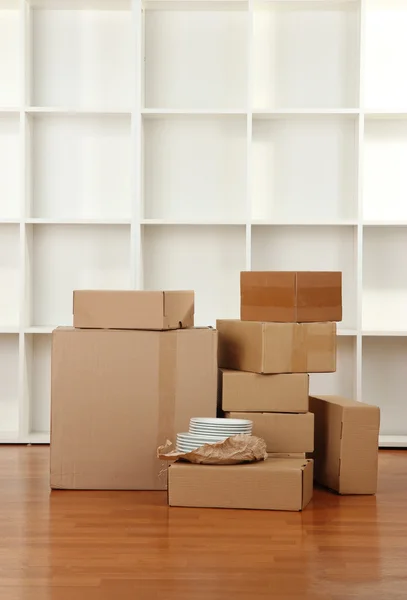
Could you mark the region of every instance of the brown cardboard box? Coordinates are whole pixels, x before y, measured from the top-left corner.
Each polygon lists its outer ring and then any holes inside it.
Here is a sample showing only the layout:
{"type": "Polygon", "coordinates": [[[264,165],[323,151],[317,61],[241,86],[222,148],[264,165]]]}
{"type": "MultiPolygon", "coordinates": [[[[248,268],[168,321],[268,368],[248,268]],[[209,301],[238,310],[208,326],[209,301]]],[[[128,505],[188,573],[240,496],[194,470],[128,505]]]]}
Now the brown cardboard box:
{"type": "Polygon", "coordinates": [[[378,455],[378,440],[380,420],[380,408],[337,396],[310,397],[310,409],[315,415],[315,480],[322,485],[326,486],[342,494],[375,494],[377,489],[378,455]]]}
{"type": "Polygon", "coordinates": [[[150,291],[76,290],[73,297],[73,325],[77,328],[106,329],[128,329],[163,330],[192,327],[194,323],[194,291],[150,291]]]}
{"type": "Polygon", "coordinates": [[[69,328],[59,328],[53,332],[52,355],[51,487],[65,489],[166,489],[166,465],[155,458],[157,447],[169,440],[175,441],[176,432],[187,431],[192,416],[216,417],[217,396],[217,332],[212,329],[186,329],[163,332],[111,330],[85,330],[69,328]]]}
{"type": "Polygon", "coordinates": [[[241,272],[241,319],[247,321],[292,322],[309,322],[342,321],[342,272],[292,272],[273,271],[269,272],[241,272]]]}
{"type": "Polygon", "coordinates": [[[260,374],[242,371],[220,370],[220,387],[219,392],[221,396],[223,411],[276,412],[299,413],[308,411],[309,398],[309,375],[300,373],[296,374],[260,374]]]}
{"type": "Polygon", "coordinates": [[[227,369],[231,369],[261,373],[299,373],[334,372],[336,368],[336,323],[266,323],[235,320],[217,320],[217,327],[219,334],[219,367],[227,369]]]}
{"type": "Polygon", "coordinates": [[[302,459],[306,458],[306,453],[268,453],[269,458],[294,458],[298,459],[298,458],[302,459]]]}
{"type": "Polygon", "coordinates": [[[197,507],[207,507],[299,511],[306,507],[312,498],[313,486],[313,460],[288,458],[270,458],[265,461],[255,463],[235,465],[201,465],[178,462],[171,465],[168,470],[168,502],[170,506],[197,507]]]}
{"type": "Polygon", "coordinates": [[[244,418],[253,421],[253,435],[257,436],[265,440],[267,447],[267,452],[274,453],[302,453],[313,452],[314,448],[314,415],[311,413],[302,413],[298,414],[286,413],[259,413],[247,412],[243,413],[235,412],[230,412],[225,415],[226,417],[240,419],[244,418]]]}

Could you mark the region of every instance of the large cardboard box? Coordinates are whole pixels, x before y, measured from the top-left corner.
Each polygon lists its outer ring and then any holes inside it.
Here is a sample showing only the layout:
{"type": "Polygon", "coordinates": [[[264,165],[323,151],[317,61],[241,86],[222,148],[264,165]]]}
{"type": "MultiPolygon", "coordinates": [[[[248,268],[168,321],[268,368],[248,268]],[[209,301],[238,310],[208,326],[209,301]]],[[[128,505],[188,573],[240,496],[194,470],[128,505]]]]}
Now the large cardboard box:
{"type": "Polygon", "coordinates": [[[309,375],[300,373],[294,374],[281,374],[273,375],[221,369],[219,391],[222,409],[226,411],[275,412],[298,413],[304,413],[308,411],[309,397],[309,375]]]}
{"type": "Polygon", "coordinates": [[[107,329],[128,329],[163,330],[192,327],[194,323],[194,291],[137,291],[123,290],[119,291],[107,290],[75,290],[73,298],[73,324],[76,328],[107,329]]]}
{"type": "Polygon", "coordinates": [[[299,511],[306,507],[312,498],[313,486],[313,460],[289,458],[269,458],[268,460],[255,463],[235,465],[201,465],[177,462],[169,466],[168,501],[170,506],[197,507],[299,511]]]}
{"type": "Polygon", "coordinates": [[[314,413],[315,419],[315,480],[322,485],[326,486],[342,494],[375,494],[377,489],[378,455],[378,441],[380,421],[380,408],[337,396],[310,397],[310,410],[314,413]]]}
{"type": "Polygon", "coordinates": [[[217,320],[217,327],[219,334],[219,364],[221,368],[263,373],[301,373],[334,372],[336,368],[336,323],[268,323],[233,320],[217,320]]]}
{"type": "Polygon", "coordinates": [[[273,271],[269,272],[241,272],[241,319],[247,321],[292,322],[309,322],[342,321],[342,272],[292,272],[273,271]]]}
{"type": "Polygon", "coordinates": [[[156,459],[156,448],[168,440],[175,441],[176,432],[188,431],[189,419],[194,416],[216,417],[217,396],[217,332],[212,329],[186,329],[163,332],[107,330],[84,330],[69,328],[59,328],[53,332],[52,351],[51,487],[65,489],[138,489],[143,490],[166,489],[166,465],[156,459]]]}
{"type": "Polygon", "coordinates": [[[237,419],[248,419],[253,421],[253,435],[257,436],[265,440],[268,453],[304,453],[313,452],[314,448],[314,415],[311,413],[294,414],[290,413],[278,413],[228,412],[225,417],[237,419]]]}

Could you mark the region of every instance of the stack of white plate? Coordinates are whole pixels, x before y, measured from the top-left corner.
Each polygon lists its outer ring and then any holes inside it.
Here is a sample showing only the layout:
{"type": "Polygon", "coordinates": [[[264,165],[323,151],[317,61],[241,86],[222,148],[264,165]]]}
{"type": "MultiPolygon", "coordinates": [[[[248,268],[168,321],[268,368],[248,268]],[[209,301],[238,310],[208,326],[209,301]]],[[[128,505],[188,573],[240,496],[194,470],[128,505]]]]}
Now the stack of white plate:
{"type": "Polygon", "coordinates": [[[239,434],[246,434],[250,435],[252,431],[252,421],[240,419],[210,418],[191,418],[189,432],[179,433],[177,436],[177,450],[181,452],[189,452],[205,444],[213,444],[220,441],[224,441],[227,438],[239,434]]]}

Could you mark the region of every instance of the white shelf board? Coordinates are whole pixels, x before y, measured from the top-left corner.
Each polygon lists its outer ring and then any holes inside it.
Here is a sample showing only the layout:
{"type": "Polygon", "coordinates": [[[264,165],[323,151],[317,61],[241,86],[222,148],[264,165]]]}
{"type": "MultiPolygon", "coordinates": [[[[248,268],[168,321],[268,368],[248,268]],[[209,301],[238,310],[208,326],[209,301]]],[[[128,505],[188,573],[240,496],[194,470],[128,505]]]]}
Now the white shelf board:
{"type": "Polygon", "coordinates": [[[0,335],[5,334],[18,334],[19,332],[19,326],[17,325],[13,326],[7,325],[1,325],[0,323],[0,335]]]}
{"type": "Polygon", "coordinates": [[[31,334],[48,335],[52,333],[57,326],[57,325],[53,326],[32,326],[24,329],[25,334],[31,334]]]}
{"type": "Polygon", "coordinates": [[[295,108],[293,109],[257,109],[253,110],[253,119],[271,119],[286,118],[287,116],[300,118],[304,117],[313,116],[317,117],[320,116],[333,116],[345,118],[355,118],[361,113],[360,109],[356,108],[346,108],[342,109],[330,108],[295,108]]]}
{"type": "Polygon", "coordinates": [[[343,321],[340,326],[344,329],[355,330],[357,321],[355,247],[356,239],[354,228],[334,227],[303,227],[280,226],[253,228],[252,233],[252,270],[338,270],[343,272],[343,321]]]}
{"type": "Polygon", "coordinates": [[[54,3],[32,11],[32,97],[31,101],[34,106],[78,106],[92,106],[108,110],[112,107],[122,106],[126,108],[132,104],[133,85],[131,74],[133,70],[132,59],[132,16],[130,11],[110,10],[83,11],[79,10],[46,10],[54,7],[54,3]]]}
{"type": "Polygon", "coordinates": [[[247,224],[244,219],[236,220],[225,219],[223,220],[219,219],[207,220],[194,219],[184,220],[159,219],[141,219],[140,224],[146,226],[166,226],[170,225],[181,226],[207,226],[211,227],[216,226],[239,226],[247,224]]]}
{"type": "Polygon", "coordinates": [[[121,218],[113,219],[86,219],[64,218],[57,219],[49,218],[25,218],[25,223],[29,225],[42,225],[46,224],[51,225],[118,225],[129,226],[131,223],[131,219],[119,219],[121,218]]]}
{"type": "Polygon", "coordinates": [[[212,11],[210,12],[219,11],[247,11],[249,2],[246,0],[145,0],[142,3],[143,7],[148,11],[212,11]]]}
{"type": "Polygon", "coordinates": [[[148,219],[181,220],[211,220],[244,219],[246,208],[246,178],[247,126],[245,117],[234,116],[221,121],[211,116],[197,119],[191,116],[180,119],[149,120],[144,123],[144,188],[145,192],[144,217],[148,219]]]}
{"type": "Polygon", "coordinates": [[[345,120],[331,115],[317,118],[313,115],[305,119],[288,118],[276,120],[262,119],[253,121],[252,162],[252,219],[269,221],[324,222],[349,221],[356,222],[357,213],[356,162],[356,150],[355,146],[356,124],[354,120],[345,120]]]}
{"type": "Polygon", "coordinates": [[[19,423],[18,384],[19,348],[19,340],[18,335],[10,334],[0,334],[0,424],[1,430],[11,435],[18,430],[19,423]]]}
{"type": "Polygon", "coordinates": [[[188,116],[199,117],[205,117],[209,116],[222,118],[230,116],[239,116],[246,117],[248,113],[243,109],[218,110],[214,109],[199,110],[197,109],[164,109],[156,108],[158,109],[144,108],[141,113],[145,119],[150,118],[154,119],[159,118],[175,118],[188,116]]]}
{"type": "Polygon", "coordinates": [[[20,111],[19,107],[7,106],[0,106],[0,116],[3,115],[19,115],[20,111]]]}
{"type": "Polygon", "coordinates": [[[27,0],[28,4],[33,8],[41,9],[64,10],[95,10],[93,11],[105,10],[130,11],[131,7],[131,0],[27,0]]]}
{"type": "Polygon", "coordinates": [[[338,395],[349,398],[354,398],[356,395],[356,337],[340,337],[337,341],[337,368],[335,373],[324,373],[310,374],[310,394],[313,395],[327,394],[332,395],[338,395]]]}
{"type": "Polygon", "coordinates": [[[407,337],[407,329],[405,330],[364,330],[362,331],[362,335],[368,337],[407,337]]]}
{"type": "Polygon", "coordinates": [[[332,219],[315,221],[307,220],[291,220],[287,219],[283,220],[274,220],[252,219],[251,224],[256,227],[259,226],[287,226],[296,227],[294,226],[303,227],[303,226],[310,227],[350,227],[358,225],[357,219],[332,219]]]}
{"type": "Polygon", "coordinates": [[[269,2],[262,4],[270,10],[264,11],[254,11],[253,82],[253,102],[256,109],[263,107],[284,108],[317,108],[322,106],[328,108],[353,108],[357,106],[358,72],[358,4],[352,3],[331,5],[328,10],[314,10],[326,7],[328,3],[290,2],[269,2]]]}
{"type": "Polygon", "coordinates": [[[357,332],[358,333],[356,329],[343,329],[342,330],[341,325],[339,322],[338,326],[337,333],[338,336],[351,337],[357,336],[357,332]]]}
{"type": "Polygon", "coordinates": [[[20,212],[20,183],[19,160],[20,141],[19,136],[19,117],[11,113],[7,113],[0,116],[0,217],[2,221],[12,219],[18,216],[20,212]]]}
{"type": "Polygon", "coordinates": [[[119,226],[97,226],[87,227],[70,225],[64,226],[41,225],[33,228],[27,250],[32,268],[30,282],[31,298],[30,325],[42,327],[55,323],[66,325],[72,325],[72,290],[84,288],[99,289],[129,289],[131,285],[130,256],[130,229],[119,226]]]}
{"type": "Polygon", "coordinates": [[[197,109],[239,109],[247,104],[247,13],[238,11],[220,11],[216,12],[194,11],[147,11],[145,15],[145,104],[146,108],[197,109]],[[191,85],[184,82],[194,82],[191,85]]]}
{"type": "Polygon", "coordinates": [[[240,308],[240,271],[245,270],[245,227],[212,227],[192,226],[187,228],[175,226],[163,227],[147,227],[143,232],[144,278],[144,289],[194,289],[196,293],[195,298],[195,325],[200,326],[215,326],[217,318],[239,318],[240,308]]]}
{"type": "Polygon", "coordinates": [[[366,3],[365,20],[365,104],[367,108],[375,107],[388,110],[395,109],[407,105],[407,83],[405,78],[400,75],[405,69],[405,57],[407,53],[407,39],[405,33],[407,25],[407,6],[405,2],[395,2],[391,0],[376,2],[370,0],[366,3]]]}
{"type": "Polygon", "coordinates": [[[363,111],[364,116],[367,121],[372,120],[391,120],[398,119],[402,120],[407,119],[407,108],[398,108],[396,109],[368,109],[363,111]]]}
{"type": "Polygon", "coordinates": [[[31,432],[25,436],[21,436],[16,432],[6,432],[0,431],[0,444],[19,444],[23,445],[36,444],[50,444],[50,432],[31,432]]]}
{"type": "Polygon", "coordinates": [[[74,217],[80,220],[91,220],[103,217],[110,221],[118,218],[131,219],[131,137],[130,118],[126,116],[65,116],[55,115],[48,117],[40,116],[32,117],[30,122],[32,169],[30,218],[41,218],[70,220],[74,217]]]}
{"type": "Polygon", "coordinates": [[[34,115],[51,116],[57,115],[64,116],[114,116],[118,115],[131,116],[131,108],[126,109],[120,108],[101,109],[95,108],[77,107],[37,107],[31,106],[25,108],[25,113],[34,115]]]}
{"type": "Polygon", "coordinates": [[[373,227],[364,229],[363,244],[363,266],[362,331],[403,331],[407,329],[407,228],[397,227],[373,227]]]}
{"type": "Polygon", "coordinates": [[[398,436],[404,436],[406,431],[407,413],[406,391],[407,385],[407,338],[397,337],[378,338],[372,337],[364,337],[362,349],[363,402],[379,406],[381,411],[381,418],[380,431],[381,435],[398,436]]]}
{"type": "Polygon", "coordinates": [[[19,323],[20,295],[20,249],[19,226],[7,224],[5,225],[0,225],[0,311],[1,316],[0,320],[3,326],[14,327],[19,323]]]}
{"type": "Polygon", "coordinates": [[[11,10],[11,8],[17,9],[19,5],[6,3],[8,4],[0,5],[0,106],[18,106],[20,98],[20,78],[19,63],[20,35],[19,10],[11,10]]]}
{"type": "Polygon", "coordinates": [[[399,220],[389,221],[391,220],[387,221],[364,221],[363,224],[364,227],[374,227],[378,228],[382,227],[386,228],[397,227],[407,227],[407,220],[403,220],[397,221],[399,220]]]}
{"type": "Polygon", "coordinates": [[[388,447],[389,448],[407,448],[407,435],[379,435],[379,447],[384,448],[388,447]]]}
{"type": "Polygon", "coordinates": [[[365,123],[363,183],[363,218],[367,221],[395,220],[407,221],[407,171],[406,167],[407,145],[407,120],[373,120],[365,123]]]}

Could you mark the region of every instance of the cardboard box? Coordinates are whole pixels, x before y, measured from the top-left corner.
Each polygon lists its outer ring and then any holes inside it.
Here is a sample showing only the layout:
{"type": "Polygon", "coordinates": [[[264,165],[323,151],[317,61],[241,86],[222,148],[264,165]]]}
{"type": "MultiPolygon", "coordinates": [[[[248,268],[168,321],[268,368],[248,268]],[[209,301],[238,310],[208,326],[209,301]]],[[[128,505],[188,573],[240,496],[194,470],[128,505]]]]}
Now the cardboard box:
{"type": "Polygon", "coordinates": [[[224,411],[234,411],[304,413],[308,411],[309,398],[309,375],[300,373],[294,374],[262,374],[240,371],[225,370],[220,371],[220,381],[219,392],[221,399],[221,406],[224,411]]]}
{"type": "Polygon", "coordinates": [[[266,323],[235,320],[217,320],[217,327],[219,334],[219,366],[222,368],[261,373],[301,373],[334,372],[336,368],[336,323],[266,323]]]}
{"type": "Polygon", "coordinates": [[[194,323],[194,291],[139,291],[87,290],[75,290],[73,297],[73,325],[77,328],[104,329],[126,329],[163,330],[192,327],[194,323]]]}
{"type": "Polygon", "coordinates": [[[314,415],[311,413],[293,414],[287,413],[257,413],[247,412],[243,413],[235,412],[230,412],[225,415],[226,417],[240,419],[244,418],[253,421],[253,435],[257,436],[265,440],[267,447],[267,452],[272,453],[304,453],[313,452],[314,448],[314,415]]]}
{"type": "Polygon", "coordinates": [[[51,487],[63,489],[84,489],[143,490],[166,489],[166,464],[156,459],[157,447],[169,440],[175,442],[176,432],[188,431],[190,417],[195,416],[216,417],[217,396],[217,332],[212,329],[186,329],[163,332],[108,330],[84,330],[69,328],[59,328],[53,332],[52,348],[51,487]]]}
{"type": "Polygon", "coordinates": [[[319,396],[310,398],[310,410],[314,413],[315,419],[315,481],[342,494],[375,494],[377,489],[378,457],[378,441],[380,421],[380,408],[337,396],[319,396]]]}
{"type": "Polygon", "coordinates": [[[275,510],[299,511],[306,507],[312,498],[313,486],[313,461],[306,459],[271,459],[255,463],[235,465],[200,465],[178,462],[171,465],[168,470],[168,502],[170,506],[275,510]]]}
{"type": "Polygon", "coordinates": [[[342,272],[290,272],[272,271],[270,272],[241,272],[241,319],[247,321],[292,322],[309,322],[342,321],[342,272]]]}

